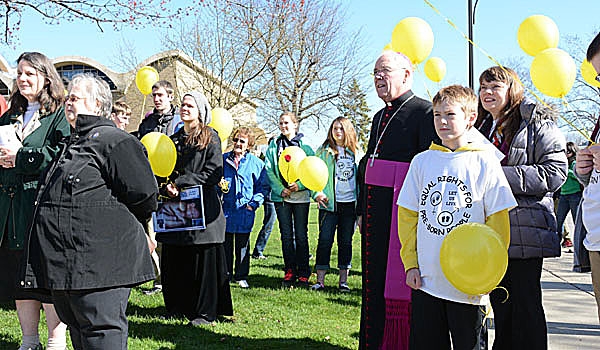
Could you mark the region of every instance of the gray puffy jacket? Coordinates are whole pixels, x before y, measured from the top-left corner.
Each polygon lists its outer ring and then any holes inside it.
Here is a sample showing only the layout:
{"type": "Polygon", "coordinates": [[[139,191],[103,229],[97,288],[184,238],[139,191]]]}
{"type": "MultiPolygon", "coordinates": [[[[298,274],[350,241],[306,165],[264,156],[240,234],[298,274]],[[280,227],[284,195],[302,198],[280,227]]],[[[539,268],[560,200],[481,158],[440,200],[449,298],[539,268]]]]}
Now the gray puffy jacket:
{"type": "Polygon", "coordinates": [[[506,164],[503,169],[519,207],[510,210],[511,240],[509,250],[509,258],[516,259],[551,257],[560,256],[560,238],[557,232],[552,194],[561,187],[567,177],[567,160],[565,152],[566,144],[564,136],[555,123],[555,116],[552,111],[529,100],[524,100],[520,106],[522,118],[519,130],[512,140],[506,164]]]}

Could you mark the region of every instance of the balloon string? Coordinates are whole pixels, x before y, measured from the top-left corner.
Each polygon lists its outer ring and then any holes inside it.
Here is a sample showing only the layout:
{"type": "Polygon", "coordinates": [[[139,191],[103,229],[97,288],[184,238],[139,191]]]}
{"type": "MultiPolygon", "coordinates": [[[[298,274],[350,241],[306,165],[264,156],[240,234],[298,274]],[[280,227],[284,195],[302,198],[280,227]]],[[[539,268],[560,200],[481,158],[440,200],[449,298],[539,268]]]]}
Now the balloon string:
{"type": "MultiPolygon", "coordinates": [[[[433,100],[431,99],[433,98],[426,82],[426,79],[423,79],[423,84],[427,94],[429,98],[429,100],[433,100]]],[[[415,71],[419,72],[420,73],[419,65],[414,65],[415,71]]]]}
{"type": "MultiPolygon", "coordinates": [[[[432,10],[442,17],[447,23],[461,34],[466,40],[480,51],[485,55],[496,65],[505,71],[505,67],[501,64],[493,57],[482,48],[473,41],[453,23],[454,22],[444,15],[428,0],[424,0],[425,3],[432,8],[432,10]]],[[[530,89],[526,86],[522,82],[518,76],[516,76],[517,80],[524,88],[528,92],[541,104],[551,110],[555,109],[551,107],[537,95],[534,91],[530,89]]],[[[593,143],[588,135],[584,132],[575,126],[569,121],[559,113],[557,113],[559,117],[583,136],[584,138],[593,143]]],[[[563,106],[566,102],[563,95],[563,106]]]]}
{"type": "Polygon", "coordinates": [[[498,289],[502,290],[506,293],[506,297],[505,298],[501,303],[506,303],[504,302],[508,301],[509,296],[509,292],[508,291],[505,287],[501,286],[497,286],[491,290],[490,293],[495,290],[498,289]]]}
{"type": "Polygon", "coordinates": [[[147,95],[143,95],[143,102],[141,110],[140,121],[140,122],[143,121],[144,112],[145,106],[147,95]]]}
{"type": "MultiPolygon", "coordinates": [[[[568,120],[564,117],[561,115],[560,117],[570,126],[580,133],[582,135],[589,141],[591,145],[594,145],[595,143],[589,136],[576,126],[575,127],[574,123],[568,120]]],[[[570,112],[575,115],[575,113],[573,109],[564,97],[561,100],[562,104],[567,108],[568,112],[570,112]]]]}

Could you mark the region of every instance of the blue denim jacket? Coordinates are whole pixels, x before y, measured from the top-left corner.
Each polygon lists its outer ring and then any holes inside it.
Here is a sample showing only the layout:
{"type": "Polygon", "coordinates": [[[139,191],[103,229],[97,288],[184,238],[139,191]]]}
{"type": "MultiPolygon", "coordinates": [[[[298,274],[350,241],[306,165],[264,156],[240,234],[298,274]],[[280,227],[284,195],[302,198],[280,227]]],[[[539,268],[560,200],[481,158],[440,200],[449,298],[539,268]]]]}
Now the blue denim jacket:
{"type": "Polygon", "coordinates": [[[234,166],[232,152],[223,154],[224,180],[228,182],[229,186],[229,191],[223,194],[223,209],[226,219],[226,232],[233,233],[250,233],[253,226],[256,209],[261,206],[267,193],[268,189],[267,181],[264,168],[264,162],[257,157],[247,152],[240,162],[238,169],[234,166]],[[251,206],[254,210],[248,210],[247,205],[251,206]]]}

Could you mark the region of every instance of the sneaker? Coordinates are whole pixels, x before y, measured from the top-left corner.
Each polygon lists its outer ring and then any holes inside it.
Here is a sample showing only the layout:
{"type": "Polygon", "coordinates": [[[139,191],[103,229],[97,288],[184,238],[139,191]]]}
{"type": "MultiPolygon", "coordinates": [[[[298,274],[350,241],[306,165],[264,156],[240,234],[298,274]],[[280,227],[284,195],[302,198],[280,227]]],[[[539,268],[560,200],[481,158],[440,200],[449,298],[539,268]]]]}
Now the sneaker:
{"type": "Polygon", "coordinates": [[[324,291],[325,287],[322,283],[319,282],[315,284],[309,288],[314,291],[324,291]]]}
{"type": "Polygon", "coordinates": [[[343,282],[339,283],[339,291],[343,293],[349,293],[351,290],[347,283],[348,282],[343,282]]]}
{"type": "Polygon", "coordinates": [[[143,294],[148,295],[152,295],[163,292],[162,291],[162,285],[155,285],[152,289],[143,291],[143,294]]]}
{"type": "Polygon", "coordinates": [[[210,321],[205,319],[206,318],[198,317],[188,323],[193,326],[211,325],[215,323],[214,321],[210,321]]]}
{"type": "Polygon", "coordinates": [[[34,347],[27,347],[23,345],[20,346],[18,350],[44,350],[40,342],[39,344],[34,347]]]}
{"type": "Polygon", "coordinates": [[[249,284],[248,284],[247,280],[241,280],[237,282],[240,287],[245,289],[249,288],[249,284]]]}
{"type": "Polygon", "coordinates": [[[261,253],[253,253],[251,257],[255,259],[263,260],[268,258],[261,253]]]}
{"type": "Polygon", "coordinates": [[[568,238],[564,238],[562,245],[563,248],[568,248],[573,247],[573,245],[572,241],[568,238]]]}
{"type": "Polygon", "coordinates": [[[289,287],[295,282],[296,278],[295,274],[294,274],[292,269],[288,269],[286,272],[282,283],[283,287],[289,287]]]}
{"type": "Polygon", "coordinates": [[[298,284],[300,285],[308,288],[309,284],[309,280],[308,277],[299,277],[297,281],[298,284]]]}

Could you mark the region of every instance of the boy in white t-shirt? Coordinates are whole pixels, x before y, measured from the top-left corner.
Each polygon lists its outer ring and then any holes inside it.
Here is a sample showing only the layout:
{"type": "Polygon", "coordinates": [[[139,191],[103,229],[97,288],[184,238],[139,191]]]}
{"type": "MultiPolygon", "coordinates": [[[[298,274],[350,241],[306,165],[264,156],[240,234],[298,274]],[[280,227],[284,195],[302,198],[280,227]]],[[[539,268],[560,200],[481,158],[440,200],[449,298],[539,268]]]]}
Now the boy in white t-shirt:
{"type": "Polygon", "coordinates": [[[410,349],[451,349],[451,341],[453,349],[477,349],[483,318],[482,295],[466,295],[451,285],[442,272],[439,259],[440,249],[445,236],[456,226],[466,223],[485,223],[497,231],[508,245],[510,230],[508,210],[517,205],[492,146],[475,137],[477,130],[471,129],[477,115],[477,97],[471,89],[457,85],[452,85],[441,89],[433,99],[434,124],[442,145],[432,144],[430,149],[419,154],[412,161],[398,199],[398,232],[402,244],[401,255],[407,274],[406,282],[412,289],[412,306],[410,340],[410,349]]]}

